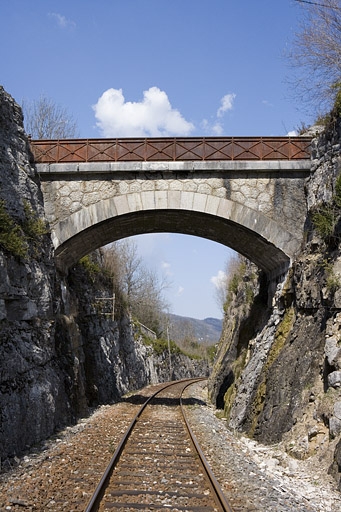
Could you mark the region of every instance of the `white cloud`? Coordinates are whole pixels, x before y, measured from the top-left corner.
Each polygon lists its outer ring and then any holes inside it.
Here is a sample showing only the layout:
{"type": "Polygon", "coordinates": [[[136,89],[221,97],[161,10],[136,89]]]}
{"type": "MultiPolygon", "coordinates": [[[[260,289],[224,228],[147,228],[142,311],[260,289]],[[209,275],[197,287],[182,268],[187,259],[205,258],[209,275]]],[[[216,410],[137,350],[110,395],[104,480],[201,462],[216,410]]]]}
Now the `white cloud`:
{"type": "Polygon", "coordinates": [[[200,124],[200,126],[203,131],[211,136],[219,136],[223,134],[224,128],[222,123],[216,120],[212,120],[211,124],[207,119],[203,119],[200,124]]]}
{"type": "Polygon", "coordinates": [[[208,134],[214,136],[219,136],[223,135],[224,131],[224,126],[222,120],[223,117],[226,112],[232,110],[234,101],[236,97],[236,93],[230,93],[223,96],[220,101],[220,106],[217,111],[215,116],[211,116],[211,120],[203,119],[200,124],[201,129],[208,134]]]}
{"type": "Polygon", "coordinates": [[[287,134],[288,137],[293,137],[298,135],[296,130],[291,130],[293,131],[289,131],[287,134]]]}
{"type": "Polygon", "coordinates": [[[105,91],[93,107],[97,121],[97,125],[103,137],[139,137],[188,136],[194,129],[194,125],[186,120],[179,111],[173,108],[166,93],[157,87],[152,87],[143,92],[143,99],[139,102],[131,102],[125,101],[122,90],[111,88],[105,91]]]}
{"type": "Polygon", "coordinates": [[[224,95],[221,99],[221,104],[218,110],[217,111],[217,117],[219,118],[223,117],[225,113],[233,108],[233,103],[236,96],[236,94],[232,93],[224,95]]]}
{"type": "Polygon", "coordinates": [[[50,17],[56,20],[59,27],[64,28],[62,29],[69,28],[73,28],[77,25],[73,21],[68,19],[64,16],[59,13],[49,13],[49,17],[50,17]]]}
{"type": "Polygon", "coordinates": [[[227,275],[224,271],[220,270],[219,270],[217,275],[216,276],[212,276],[210,280],[211,282],[215,287],[217,289],[225,288],[226,287],[227,275]]]}

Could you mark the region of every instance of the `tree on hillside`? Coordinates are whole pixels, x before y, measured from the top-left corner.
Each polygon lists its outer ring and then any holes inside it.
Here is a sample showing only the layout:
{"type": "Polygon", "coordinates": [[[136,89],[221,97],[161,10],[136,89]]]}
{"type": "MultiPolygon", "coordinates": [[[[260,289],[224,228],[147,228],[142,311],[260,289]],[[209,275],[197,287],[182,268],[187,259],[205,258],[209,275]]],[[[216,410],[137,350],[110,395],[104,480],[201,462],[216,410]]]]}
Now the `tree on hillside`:
{"type": "Polygon", "coordinates": [[[295,72],[293,78],[289,80],[294,89],[294,95],[302,102],[314,107],[315,111],[330,109],[341,89],[341,0],[329,0],[311,1],[295,0],[302,5],[303,16],[299,31],[294,39],[293,48],[289,56],[289,60],[292,64],[295,72]]]}
{"type": "Polygon", "coordinates": [[[163,312],[167,306],[162,294],[166,286],[166,281],[160,282],[155,272],[149,269],[144,265],[141,257],[139,256],[136,244],[130,240],[126,239],[112,244],[103,249],[104,259],[104,265],[108,272],[112,275],[114,282],[114,287],[120,290],[124,297],[127,306],[130,311],[140,322],[156,332],[158,332],[162,323],[163,312]]]}
{"type": "Polygon", "coordinates": [[[39,99],[32,102],[23,102],[24,123],[26,132],[34,139],[59,139],[72,138],[76,137],[78,132],[77,125],[73,118],[64,107],[57,104],[51,99],[42,94],[39,99]]]}

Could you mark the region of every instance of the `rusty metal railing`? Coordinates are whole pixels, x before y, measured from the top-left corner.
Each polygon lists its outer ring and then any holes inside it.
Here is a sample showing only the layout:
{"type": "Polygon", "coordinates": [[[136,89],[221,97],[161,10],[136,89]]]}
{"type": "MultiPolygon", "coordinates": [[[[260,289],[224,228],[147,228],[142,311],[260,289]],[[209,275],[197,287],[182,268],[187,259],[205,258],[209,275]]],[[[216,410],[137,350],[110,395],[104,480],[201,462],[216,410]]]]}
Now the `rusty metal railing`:
{"type": "Polygon", "coordinates": [[[228,160],[286,160],[309,159],[310,155],[311,138],[306,137],[207,137],[205,138],[142,138],[120,139],[74,139],[52,140],[30,140],[31,148],[36,163],[98,162],[109,161],[119,162],[124,161],[188,161],[207,160],[211,161],[228,160]]]}

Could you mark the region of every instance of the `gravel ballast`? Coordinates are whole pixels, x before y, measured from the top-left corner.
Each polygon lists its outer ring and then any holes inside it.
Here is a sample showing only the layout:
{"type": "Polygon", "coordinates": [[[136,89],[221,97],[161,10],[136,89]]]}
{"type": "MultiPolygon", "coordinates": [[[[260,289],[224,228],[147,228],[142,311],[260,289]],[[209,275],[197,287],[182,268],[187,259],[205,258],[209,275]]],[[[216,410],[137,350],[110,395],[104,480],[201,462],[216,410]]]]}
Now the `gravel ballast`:
{"type": "MultiPolygon", "coordinates": [[[[317,511],[334,512],[341,511],[341,494],[337,491],[335,482],[326,472],[324,467],[312,459],[301,461],[291,458],[278,447],[265,446],[228,430],[225,420],[217,418],[215,409],[207,403],[205,382],[190,387],[187,393],[193,398],[193,405],[186,408],[189,421],[208,460],[215,475],[235,512],[267,511],[292,512],[317,511]]],[[[81,420],[77,425],[67,428],[56,436],[16,461],[11,461],[12,469],[8,469],[10,461],[3,461],[4,469],[0,477],[0,512],[11,511],[32,511],[73,512],[84,511],[87,504],[120,439],[138,410],[143,396],[148,396],[155,387],[150,386],[139,392],[125,401],[113,405],[100,407],[88,418],[81,420]]]]}

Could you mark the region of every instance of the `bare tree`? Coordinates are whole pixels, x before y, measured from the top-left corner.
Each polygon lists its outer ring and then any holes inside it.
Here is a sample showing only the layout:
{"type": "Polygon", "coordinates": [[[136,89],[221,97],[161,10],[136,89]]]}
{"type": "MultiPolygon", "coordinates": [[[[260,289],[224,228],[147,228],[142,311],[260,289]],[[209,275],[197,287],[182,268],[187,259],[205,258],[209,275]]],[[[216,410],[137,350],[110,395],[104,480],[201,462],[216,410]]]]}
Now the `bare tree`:
{"type": "Polygon", "coordinates": [[[137,245],[132,241],[127,239],[111,244],[111,246],[104,249],[104,265],[113,277],[115,286],[123,292],[127,306],[133,315],[142,323],[154,331],[158,331],[161,324],[161,318],[167,305],[163,297],[163,291],[167,285],[166,280],[159,280],[155,272],[147,268],[143,263],[142,259],[138,254],[137,245]]]}
{"type": "Polygon", "coordinates": [[[311,1],[295,0],[302,5],[303,15],[299,30],[293,42],[293,49],[289,55],[289,60],[293,66],[295,72],[294,77],[289,80],[294,91],[295,97],[309,106],[313,106],[315,111],[324,110],[331,107],[341,88],[341,0],[329,0],[311,1]]]}
{"type": "Polygon", "coordinates": [[[33,139],[60,139],[77,137],[78,132],[77,125],[73,118],[64,107],[57,104],[52,100],[44,95],[41,95],[38,100],[31,102],[23,102],[22,109],[23,107],[25,130],[33,139]]]}
{"type": "Polygon", "coordinates": [[[152,270],[142,266],[140,276],[142,285],[139,290],[139,293],[135,294],[134,295],[132,306],[133,311],[137,318],[145,325],[153,330],[158,334],[160,333],[164,312],[168,306],[163,296],[165,281],[160,281],[156,273],[152,270]]]}

